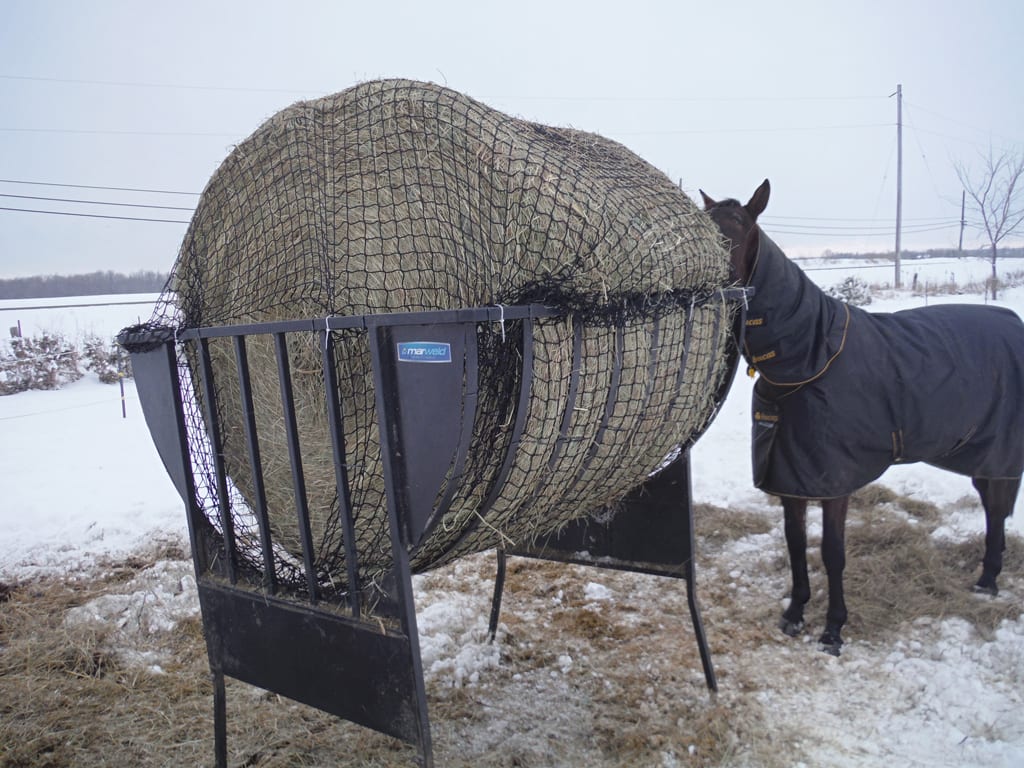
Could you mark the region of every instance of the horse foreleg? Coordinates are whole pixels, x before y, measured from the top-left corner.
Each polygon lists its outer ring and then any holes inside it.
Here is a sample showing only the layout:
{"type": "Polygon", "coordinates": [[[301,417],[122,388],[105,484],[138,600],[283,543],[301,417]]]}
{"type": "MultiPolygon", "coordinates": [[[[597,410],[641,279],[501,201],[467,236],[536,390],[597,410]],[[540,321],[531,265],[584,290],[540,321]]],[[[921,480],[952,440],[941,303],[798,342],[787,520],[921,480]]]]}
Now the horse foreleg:
{"type": "Polygon", "coordinates": [[[829,601],[826,617],[826,628],[820,639],[822,650],[835,655],[839,655],[842,642],[841,631],[847,619],[847,611],[845,603],[843,585],[843,574],[845,567],[845,525],[849,501],[849,497],[823,500],[822,505],[823,521],[822,556],[828,579],[829,601]]]}
{"type": "Polygon", "coordinates": [[[986,514],[986,542],[981,575],[973,590],[994,596],[998,593],[997,578],[1002,569],[1003,555],[1005,548],[1005,520],[1012,514],[1016,498],[1020,485],[1020,479],[995,479],[973,478],[972,481],[981,498],[986,514]]]}
{"type": "Polygon", "coordinates": [[[784,512],[785,534],[792,575],[792,583],[791,600],[780,621],[779,626],[782,631],[792,637],[799,635],[804,627],[804,608],[810,597],[810,590],[807,565],[807,546],[806,519],[807,501],[803,499],[784,497],[782,501],[784,512]]]}

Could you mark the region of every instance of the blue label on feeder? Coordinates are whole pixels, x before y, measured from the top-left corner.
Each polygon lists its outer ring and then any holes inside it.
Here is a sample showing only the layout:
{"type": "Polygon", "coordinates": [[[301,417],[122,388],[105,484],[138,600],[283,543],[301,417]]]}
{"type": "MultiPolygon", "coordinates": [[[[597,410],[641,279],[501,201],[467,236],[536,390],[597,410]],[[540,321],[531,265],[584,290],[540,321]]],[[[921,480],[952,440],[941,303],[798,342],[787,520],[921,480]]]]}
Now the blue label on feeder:
{"type": "Polygon", "coordinates": [[[397,346],[398,360],[402,362],[433,363],[452,363],[451,345],[447,343],[435,342],[399,342],[397,346]]]}

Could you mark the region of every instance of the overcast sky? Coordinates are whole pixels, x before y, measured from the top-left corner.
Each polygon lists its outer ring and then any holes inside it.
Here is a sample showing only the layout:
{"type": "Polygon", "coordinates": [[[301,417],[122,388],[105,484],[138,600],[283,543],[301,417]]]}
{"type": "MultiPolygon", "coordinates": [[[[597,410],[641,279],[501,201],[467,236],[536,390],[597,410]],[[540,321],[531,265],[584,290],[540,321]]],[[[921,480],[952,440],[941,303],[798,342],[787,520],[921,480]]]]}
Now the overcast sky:
{"type": "MultiPolygon", "coordinates": [[[[1024,151],[1024,6],[1020,0],[839,2],[601,1],[418,2],[297,0],[289,2],[0,0],[0,207],[98,216],[0,210],[0,276],[170,269],[201,188],[234,145],[275,112],[295,101],[339,91],[370,78],[405,77],[443,83],[519,118],[594,131],[620,141],[678,182],[695,199],[701,187],[714,197],[747,198],[765,176],[774,190],[761,224],[790,255],[819,255],[824,249],[891,250],[894,244],[897,164],[897,84],[903,84],[903,250],[958,245],[961,188],[952,165],[973,162],[990,149],[1024,151]]],[[[965,247],[983,243],[977,230],[967,229],[965,247]]]]}

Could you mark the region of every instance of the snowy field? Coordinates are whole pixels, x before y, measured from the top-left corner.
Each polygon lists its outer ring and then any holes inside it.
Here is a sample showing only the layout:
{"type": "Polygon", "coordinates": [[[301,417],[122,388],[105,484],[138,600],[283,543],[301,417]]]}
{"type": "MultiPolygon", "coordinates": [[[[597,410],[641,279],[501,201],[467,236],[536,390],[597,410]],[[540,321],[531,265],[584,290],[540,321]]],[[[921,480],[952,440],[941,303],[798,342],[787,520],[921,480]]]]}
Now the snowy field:
{"type": "MultiPolygon", "coordinates": [[[[813,642],[781,639],[755,647],[716,647],[716,612],[703,596],[706,627],[722,682],[717,702],[726,711],[744,695],[760,703],[767,730],[799,735],[792,765],[871,766],[1024,766],[1024,618],[1004,622],[992,636],[984,638],[957,616],[917,622],[898,638],[881,641],[850,636],[840,659],[818,653],[813,642]]],[[[126,386],[127,418],[123,418],[120,390],[89,375],[57,392],[32,391],[0,398],[0,463],[4,503],[1,508],[0,581],[20,581],[43,575],[89,573],[104,562],[149,550],[160,541],[186,541],[184,510],[153,448],[130,380],[126,386]]],[[[692,450],[694,501],[764,515],[772,524],[771,534],[745,537],[726,545],[711,568],[728,580],[736,601],[749,600],[751,617],[763,616],[760,594],[777,589],[756,573],[757,560],[782,553],[781,511],[751,486],[749,462],[749,399],[752,380],[740,374],[713,426],[692,450]]],[[[423,657],[429,685],[484,688],[506,662],[484,640],[487,592],[465,592],[429,574],[417,578],[417,599],[423,657]]],[[[984,520],[969,480],[921,465],[894,467],[879,481],[901,495],[934,503],[944,519],[934,535],[956,539],[984,530],[984,520]]],[[[28,310],[33,305],[103,303],[93,298],[0,302],[0,328],[22,325],[23,333],[110,334],[149,315],[147,305],[28,310]]],[[[163,562],[140,576],[136,594],[75,610],[123,625],[146,606],[148,626],[170,627],[179,616],[196,613],[195,593],[167,587],[187,579],[188,565],[163,562]]],[[[911,296],[911,274],[918,273],[919,284],[983,281],[990,267],[984,260],[944,260],[934,265],[925,260],[904,265],[904,291],[880,290],[869,310],[889,311],[938,302],[984,302],[982,294],[911,296]]],[[[642,595],[622,593],[625,576],[595,572],[584,591],[589,611],[607,611],[618,602],[641,600],[642,595]]],[[[892,280],[892,271],[842,261],[842,269],[812,268],[810,276],[827,288],[853,273],[875,284],[892,280]]],[[[550,688],[586,665],[552,633],[550,638],[550,688]]],[[[1024,562],[1007,562],[998,599],[1018,604],[1024,614],[1024,562]]],[[[697,746],[670,742],[661,749],[661,766],[685,765],[697,746]]],[[[571,694],[559,694],[531,714],[541,720],[570,705],[571,694]]],[[[998,303],[1024,314],[1024,288],[1009,288],[998,303]]],[[[756,765],[740,744],[730,765],[756,765]]],[[[1018,512],[1008,531],[1024,536],[1024,513],[1018,512]]],[[[822,596],[815,596],[808,619],[824,610],[822,596]]],[[[153,297],[107,297],[111,301],[149,300],[153,297]]],[[[812,536],[821,529],[812,510],[812,536]]]]}

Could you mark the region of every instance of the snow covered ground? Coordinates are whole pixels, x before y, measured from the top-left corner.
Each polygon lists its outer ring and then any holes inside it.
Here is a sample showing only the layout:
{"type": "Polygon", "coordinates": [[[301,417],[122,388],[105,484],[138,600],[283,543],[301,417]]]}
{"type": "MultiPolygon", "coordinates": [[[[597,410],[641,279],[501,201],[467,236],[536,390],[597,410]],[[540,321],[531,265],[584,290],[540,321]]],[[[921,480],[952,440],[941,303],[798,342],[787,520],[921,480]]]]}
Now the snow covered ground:
{"type": "MultiPolygon", "coordinates": [[[[851,641],[839,660],[816,652],[812,644],[786,640],[755,649],[733,648],[715,658],[716,665],[756,685],[772,729],[800,734],[800,748],[813,765],[1024,766],[1024,618],[1004,622],[992,638],[983,638],[960,618],[918,621],[908,633],[888,643],[851,641]]],[[[120,391],[89,376],[60,390],[0,397],[0,477],[4,503],[0,508],[0,582],[93,570],[102,562],[149,550],[161,542],[186,542],[185,519],[181,504],[152,446],[131,381],[125,382],[127,418],[123,418],[120,391]]],[[[436,588],[430,574],[416,579],[424,667],[434,685],[478,685],[502,663],[497,650],[485,642],[479,594],[436,588]]],[[[751,380],[740,374],[715,422],[692,453],[694,501],[781,516],[750,483],[748,409],[751,380]]],[[[894,467],[880,481],[898,493],[935,503],[945,514],[941,535],[955,538],[983,530],[984,522],[976,504],[959,503],[974,494],[969,480],[921,465],[894,467]]],[[[135,604],[130,597],[78,609],[103,620],[140,622],[139,600],[148,606],[147,623],[160,627],[197,608],[187,588],[188,568],[160,563],[140,580],[135,604]]],[[[0,311],[0,328],[21,324],[26,335],[42,331],[111,334],[149,314],[144,304],[113,307],[0,311]]],[[[917,271],[920,281],[983,280],[990,266],[974,259],[933,265],[921,260],[903,271],[905,283],[917,271]]],[[[868,309],[890,311],[937,301],[983,302],[981,294],[923,297],[884,291],[868,309]]],[[[625,598],[600,571],[584,592],[596,611],[625,598]]],[[[1024,613],[1024,563],[1009,562],[999,600],[1017,601],[1024,613]]],[[[853,273],[875,282],[892,277],[843,262],[842,267],[808,273],[826,287],[853,273]]],[[[551,654],[551,676],[567,675],[575,662],[569,651],[551,654]]],[[[1024,288],[1010,288],[998,303],[1024,314],[1024,288]]],[[[662,765],[684,764],[691,745],[667,746],[662,765]]],[[[0,303],[0,310],[14,306],[100,302],[93,298],[0,303]]],[[[751,540],[735,542],[734,561],[750,563],[751,540]]],[[[1008,530],[1024,536],[1024,513],[1017,513],[1008,530]]],[[[736,693],[725,680],[720,698],[727,704],[736,693]]],[[[738,582],[758,577],[740,569],[729,574],[738,582]]],[[[749,764],[739,749],[736,764],[749,764]]],[[[713,640],[715,625],[709,618],[707,629],[713,640]]]]}

